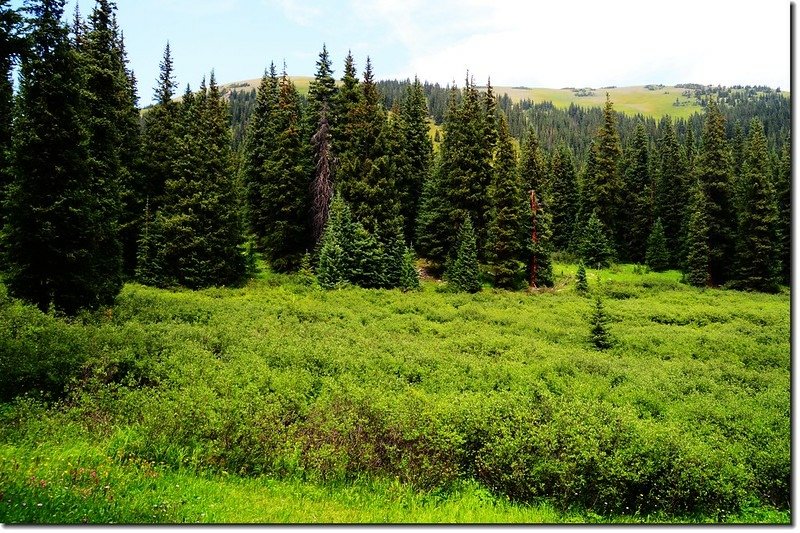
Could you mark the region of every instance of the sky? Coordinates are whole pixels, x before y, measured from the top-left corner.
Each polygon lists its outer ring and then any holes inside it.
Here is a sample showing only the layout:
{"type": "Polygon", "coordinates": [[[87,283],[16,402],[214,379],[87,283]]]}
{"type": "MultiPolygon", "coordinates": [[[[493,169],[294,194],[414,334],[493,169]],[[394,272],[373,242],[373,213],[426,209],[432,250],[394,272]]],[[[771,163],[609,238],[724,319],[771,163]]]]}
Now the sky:
{"type": "MultiPolygon", "coordinates": [[[[307,0],[117,0],[119,21],[124,32],[132,67],[139,81],[140,104],[150,105],[165,43],[170,42],[181,93],[188,82],[195,88],[213,68],[219,83],[258,78],[272,60],[280,70],[285,60],[289,75],[313,75],[318,54],[325,42],[332,59],[336,78],[341,77],[344,57],[351,49],[360,73],[369,54],[377,79],[418,77],[432,82],[462,84],[468,70],[481,85],[490,77],[494,86],[563,87],[593,87],[683,83],[761,85],[790,88],[790,13],[788,0],[671,0],[667,1],[627,0],[508,1],[494,0],[341,0],[318,2],[307,0]]],[[[85,15],[91,10],[94,0],[68,0],[67,13],[70,18],[76,1],[85,15]]]]}

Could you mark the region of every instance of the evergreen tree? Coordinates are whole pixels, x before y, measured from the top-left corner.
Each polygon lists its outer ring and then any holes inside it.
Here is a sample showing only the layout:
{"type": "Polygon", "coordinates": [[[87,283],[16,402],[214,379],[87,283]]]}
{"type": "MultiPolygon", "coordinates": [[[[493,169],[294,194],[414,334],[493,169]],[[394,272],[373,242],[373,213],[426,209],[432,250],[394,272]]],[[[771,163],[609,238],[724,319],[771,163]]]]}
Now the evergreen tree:
{"type": "Polygon", "coordinates": [[[661,272],[667,270],[671,263],[665,234],[663,226],[659,217],[655,223],[648,239],[646,256],[645,261],[646,265],[652,270],[656,272],[661,272]]]}
{"type": "Polygon", "coordinates": [[[589,290],[587,276],[585,266],[583,262],[580,262],[578,268],[576,278],[576,291],[581,294],[586,294],[589,290]]]}
{"type": "Polygon", "coordinates": [[[711,283],[710,267],[709,228],[706,197],[701,185],[697,183],[693,189],[687,232],[687,253],[685,277],[688,283],[697,287],[708,287],[711,283]]]}
{"type": "Polygon", "coordinates": [[[265,221],[263,238],[264,250],[273,268],[282,273],[298,269],[301,260],[310,243],[310,223],[308,214],[311,210],[309,178],[311,174],[306,157],[309,150],[303,135],[303,120],[299,95],[293,83],[284,71],[279,83],[278,101],[274,116],[274,150],[268,157],[263,168],[264,211],[262,216],[265,221]]]}
{"type": "Polygon", "coordinates": [[[551,195],[551,188],[550,177],[548,174],[547,164],[538,140],[535,129],[531,126],[528,130],[527,134],[522,144],[520,166],[520,170],[525,189],[535,191],[540,201],[547,203],[551,195]]]}
{"type": "Polygon", "coordinates": [[[707,106],[702,141],[702,149],[698,157],[696,172],[706,198],[708,229],[708,240],[711,280],[714,285],[721,285],[731,278],[731,259],[734,255],[733,236],[735,227],[731,203],[730,153],[725,136],[725,119],[719,110],[715,101],[711,100],[707,106]]]}
{"type": "Polygon", "coordinates": [[[740,121],[737,120],[734,125],[733,132],[733,136],[730,142],[731,156],[731,160],[732,192],[731,196],[734,212],[739,213],[743,207],[743,203],[745,194],[744,176],[743,174],[746,148],[745,135],[740,121]]]}
{"type": "Polygon", "coordinates": [[[450,226],[450,207],[445,195],[442,174],[441,158],[439,158],[424,183],[416,227],[416,243],[421,255],[439,264],[443,264],[446,260],[452,238],[452,226],[450,226]]]}
{"type": "Polygon", "coordinates": [[[323,288],[330,289],[341,287],[351,282],[351,262],[348,253],[355,227],[349,207],[342,198],[341,194],[337,194],[332,201],[320,248],[317,269],[318,280],[323,288]]]}
{"type": "Polygon", "coordinates": [[[610,232],[612,246],[616,247],[623,244],[623,228],[619,217],[622,213],[623,199],[623,184],[620,172],[620,163],[622,152],[620,140],[616,126],[616,118],[610,98],[606,102],[603,125],[599,130],[592,148],[592,158],[587,165],[582,191],[582,199],[584,214],[596,213],[599,220],[610,232]]]}
{"type": "Polygon", "coordinates": [[[356,140],[358,125],[356,121],[356,109],[364,95],[360,88],[355,63],[352,55],[349,51],[345,61],[344,74],[341,80],[341,85],[334,98],[333,111],[331,125],[333,140],[333,152],[340,161],[336,179],[338,183],[349,180],[350,176],[342,176],[342,167],[347,167],[342,160],[346,154],[350,154],[356,151],[356,140]]]}
{"type": "Polygon", "coordinates": [[[529,280],[530,288],[549,287],[554,286],[554,278],[551,258],[552,252],[551,218],[544,208],[544,204],[538,201],[534,191],[531,191],[530,213],[531,217],[531,238],[529,272],[529,280]]]}
{"type": "Polygon", "coordinates": [[[456,291],[474,293],[481,291],[480,275],[477,254],[477,245],[472,223],[469,216],[465,216],[457,237],[457,246],[453,257],[446,271],[446,278],[449,285],[456,291]]]}
{"type": "Polygon", "coordinates": [[[494,181],[491,188],[492,206],[492,215],[489,233],[489,264],[493,275],[495,287],[512,288],[517,284],[520,270],[520,261],[523,257],[524,243],[526,239],[525,232],[525,216],[522,206],[526,195],[517,167],[517,158],[505,118],[501,117],[498,132],[498,138],[494,169],[494,181]]]}
{"type": "Polygon", "coordinates": [[[640,121],[637,125],[632,142],[627,153],[627,166],[625,176],[625,221],[623,234],[626,246],[618,248],[620,252],[624,251],[626,259],[638,263],[644,261],[647,250],[647,239],[652,226],[653,200],[652,196],[653,192],[649,169],[649,160],[648,139],[644,124],[640,121]]]}
{"type": "Polygon", "coordinates": [[[316,63],[317,69],[314,79],[309,85],[308,98],[308,111],[307,115],[310,128],[312,130],[316,129],[322,117],[323,112],[328,116],[336,94],[336,85],[334,77],[333,79],[332,63],[329,57],[326,45],[323,43],[323,48],[316,63]]]}
{"type": "Polygon", "coordinates": [[[415,291],[421,289],[419,273],[415,265],[415,255],[413,249],[407,248],[403,257],[400,282],[398,288],[405,292],[415,291]]]}
{"type": "Polygon", "coordinates": [[[334,160],[331,148],[331,136],[328,118],[327,105],[323,105],[317,129],[311,140],[314,153],[315,170],[314,177],[311,187],[312,221],[313,244],[320,243],[328,217],[329,209],[333,194],[332,180],[334,160]]]}
{"type": "Polygon", "coordinates": [[[303,256],[300,266],[298,274],[302,284],[309,286],[315,285],[316,279],[312,266],[311,254],[307,252],[303,256]]]}
{"type": "Polygon", "coordinates": [[[401,207],[401,214],[404,220],[404,233],[408,241],[413,239],[415,226],[418,218],[422,199],[423,186],[431,170],[433,154],[433,147],[429,132],[428,104],[419,79],[415,77],[414,83],[408,87],[405,98],[402,103],[400,110],[400,123],[402,130],[402,145],[401,149],[407,161],[407,171],[399,174],[396,184],[401,207]]]}
{"type": "Polygon", "coordinates": [[[667,243],[668,254],[671,259],[670,267],[676,267],[680,266],[685,237],[686,208],[689,203],[689,184],[685,161],[682,155],[673,124],[668,117],[662,124],[659,142],[656,182],[655,187],[654,214],[661,219],[667,243]]]}
{"type": "Polygon", "coordinates": [[[772,292],[777,290],[779,283],[778,209],[770,174],[767,141],[761,121],[756,118],[751,121],[743,166],[743,179],[741,184],[742,204],[739,217],[737,245],[737,260],[738,265],[737,286],[753,290],[772,292]]]}
{"type": "Polygon", "coordinates": [[[595,308],[592,317],[591,342],[596,349],[601,351],[609,349],[613,346],[612,338],[609,331],[608,324],[608,318],[601,299],[598,296],[595,301],[595,308]]]}
{"type": "Polygon", "coordinates": [[[265,237],[271,229],[274,205],[268,200],[270,179],[276,179],[279,172],[275,167],[273,160],[278,150],[277,143],[277,118],[279,94],[279,83],[274,64],[270,64],[269,71],[265,71],[258,89],[254,109],[249,123],[244,142],[242,176],[246,190],[248,221],[250,229],[256,237],[260,249],[265,249],[265,237]]]}
{"type": "Polygon", "coordinates": [[[601,222],[597,213],[593,212],[588,222],[582,232],[580,243],[578,250],[579,256],[584,263],[599,269],[608,266],[614,257],[614,253],[608,236],[608,232],[603,223],[601,222]]]}
{"type": "Polygon", "coordinates": [[[166,263],[162,270],[169,273],[168,279],[190,288],[196,288],[236,284],[245,274],[245,263],[241,250],[244,240],[237,195],[234,190],[229,116],[226,104],[222,98],[212,72],[208,89],[204,81],[195,97],[186,94],[182,103],[181,132],[179,157],[176,162],[178,177],[167,182],[163,214],[163,230],[166,263]]]}
{"type": "Polygon", "coordinates": [[[555,152],[551,161],[551,171],[553,178],[551,206],[552,221],[553,244],[556,249],[567,250],[572,237],[572,232],[578,207],[579,199],[577,176],[572,155],[566,145],[562,144],[555,152]]]}
{"type": "Polygon", "coordinates": [[[62,23],[64,0],[38,0],[28,2],[30,51],[22,57],[13,138],[12,180],[6,202],[7,216],[3,245],[6,282],[10,294],[29,301],[45,311],[51,306],[72,315],[82,308],[92,309],[112,303],[121,286],[116,221],[108,215],[116,200],[104,177],[92,175],[89,148],[90,137],[85,118],[88,114],[79,57],[69,41],[68,30],[62,23]]]}
{"type": "Polygon", "coordinates": [[[166,181],[177,178],[175,163],[178,156],[178,133],[176,129],[178,121],[178,109],[173,99],[177,85],[174,78],[174,67],[169,43],[167,43],[160,66],[160,72],[154,95],[155,105],[143,114],[142,145],[143,162],[142,175],[144,179],[143,194],[145,201],[149,202],[151,210],[155,212],[164,205],[163,201],[166,181]]]}
{"type": "Polygon", "coordinates": [[[791,279],[792,205],[791,201],[792,187],[792,168],[791,145],[790,139],[786,139],[783,146],[776,187],[776,193],[779,211],[779,252],[781,263],[782,280],[784,284],[789,284],[791,279]]]}
{"type": "Polygon", "coordinates": [[[5,190],[11,178],[9,167],[11,163],[13,103],[13,89],[12,70],[19,55],[23,50],[24,41],[20,34],[22,21],[20,15],[13,9],[9,5],[10,0],[0,0],[0,225],[2,225],[2,206],[5,196],[5,190]]]}

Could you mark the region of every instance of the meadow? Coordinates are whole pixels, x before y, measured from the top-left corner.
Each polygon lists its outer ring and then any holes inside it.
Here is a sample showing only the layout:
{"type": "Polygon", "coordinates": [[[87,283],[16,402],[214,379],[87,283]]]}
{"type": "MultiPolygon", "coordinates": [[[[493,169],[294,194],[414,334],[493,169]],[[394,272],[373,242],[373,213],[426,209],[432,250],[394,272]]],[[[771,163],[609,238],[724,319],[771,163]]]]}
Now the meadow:
{"type": "Polygon", "coordinates": [[[629,265],[589,273],[590,289],[603,297],[615,346],[600,353],[588,341],[593,300],[574,291],[575,265],[558,263],[556,289],[533,294],[486,289],[477,295],[447,293],[441,283],[427,280],[419,293],[351,288],[325,292],[297,277],[263,272],[243,287],[171,292],[133,284],[126,286],[114,307],[70,320],[42,313],[0,294],[0,523],[358,522],[507,522],[790,523],[790,321],[788,289],[778,295],[695,289],[680,283],[680,272],[648,273],[629,265]]]}

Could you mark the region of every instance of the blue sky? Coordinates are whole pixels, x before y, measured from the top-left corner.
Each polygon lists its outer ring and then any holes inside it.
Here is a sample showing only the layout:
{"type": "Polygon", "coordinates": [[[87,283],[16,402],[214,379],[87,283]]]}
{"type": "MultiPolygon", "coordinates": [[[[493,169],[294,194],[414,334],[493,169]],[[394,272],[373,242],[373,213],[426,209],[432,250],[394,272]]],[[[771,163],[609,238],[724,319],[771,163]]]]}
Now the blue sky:
{"type": "MultiPolygon", "coordinates": [[[[418,76],[431,81],[461,83],[468,68],[481,83],[491,74],[494,85],[522,85],[538,87],[629,85],[689,82],[723,84],[765,84],[786,89],[789,85],[789,0],[676,0],[654,2],[641,0],[498,1],[494,0],[339,0],[320,2],[289,0],[118,0],[118,17],[124,31],[132,65],[139,80],[141,104],[149,104],[164,45],[169,40],[173,50],[180,91],[189,82],[194,88],[213,67],[220,83],[257,78],[271,60],[280,66],[285,59],[290,75],[311,75],[323,42],[327,44],[338,78],[348,49],[352,49],[360,72],[369,53],[378,78],[418,76]]],[[[78,0],[83,14],[90,12],[94,0],[78,0]]],[[[69,0],[67,10],[71,14],[75,0],[69,0]]]]}

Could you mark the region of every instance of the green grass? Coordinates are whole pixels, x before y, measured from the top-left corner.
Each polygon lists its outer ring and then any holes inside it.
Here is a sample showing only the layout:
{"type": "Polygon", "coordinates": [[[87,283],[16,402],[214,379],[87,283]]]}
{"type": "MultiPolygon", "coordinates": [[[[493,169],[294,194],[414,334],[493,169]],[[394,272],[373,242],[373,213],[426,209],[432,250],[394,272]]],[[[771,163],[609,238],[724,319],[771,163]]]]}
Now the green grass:
{"type": "Polygon", "coordinates": [[[0,389],[28,387],[26,398],[0,404],[0,522],[536,522],[790,522],[789,296],[695,289],[682,285],[679,272],[640,274],[631,266],[589,272],[590,287],[603,295],[615,347],[602,353],[588,344],[592,301],[573,292],[574,265],[556,264],[558,289],[534,294],[487,290],[475,295],[445,293],[437,282],[427,282],[420,293],[349,289],[327,292],[300,284],[295,278],[264,273],[243,288],[174,292],[128,284],[114,308],[66,322],[0,296],[0,389]],[[67,381],[67,394],[46,399],[67,381]]]}

